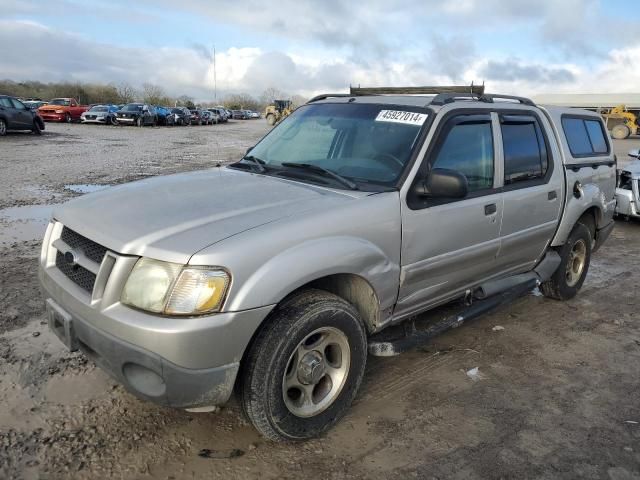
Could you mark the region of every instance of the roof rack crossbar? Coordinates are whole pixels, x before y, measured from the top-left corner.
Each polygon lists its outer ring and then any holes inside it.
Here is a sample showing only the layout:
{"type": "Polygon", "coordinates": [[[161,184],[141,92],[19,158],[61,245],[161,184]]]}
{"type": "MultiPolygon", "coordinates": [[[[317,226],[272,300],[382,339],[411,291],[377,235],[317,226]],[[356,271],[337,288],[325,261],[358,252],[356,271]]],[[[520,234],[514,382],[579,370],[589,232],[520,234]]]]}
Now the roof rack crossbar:
{"type": "Polygon", "coordinates": [[[307,103],[311,103],[329,98],[351,97],[354,95],[342,93],[337,93],[335,94],[321,94],[314,97],[307,101],[307,103]]]}

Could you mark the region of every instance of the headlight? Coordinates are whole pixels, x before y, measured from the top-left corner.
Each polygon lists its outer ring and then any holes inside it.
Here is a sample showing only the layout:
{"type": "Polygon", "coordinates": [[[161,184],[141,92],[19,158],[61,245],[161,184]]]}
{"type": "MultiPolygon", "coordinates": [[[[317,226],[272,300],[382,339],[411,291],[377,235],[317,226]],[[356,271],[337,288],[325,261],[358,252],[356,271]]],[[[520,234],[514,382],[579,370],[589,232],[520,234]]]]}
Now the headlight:
{"type": "Polygon", "coordinates": [[[123,303],[143,310],[170,315],[198,315],[219,311],[224,299],[230,280],[228,273],[223,270],[209,267],[193,266],[186,266],[144,258],[141,258],[134,267],[125,285],[121,299],[123,303]]]}
{"type": "Polygon", "coordinates": [[[55,110],[55,113],[59,114],[64,113],[64,110],[55,110]]]}

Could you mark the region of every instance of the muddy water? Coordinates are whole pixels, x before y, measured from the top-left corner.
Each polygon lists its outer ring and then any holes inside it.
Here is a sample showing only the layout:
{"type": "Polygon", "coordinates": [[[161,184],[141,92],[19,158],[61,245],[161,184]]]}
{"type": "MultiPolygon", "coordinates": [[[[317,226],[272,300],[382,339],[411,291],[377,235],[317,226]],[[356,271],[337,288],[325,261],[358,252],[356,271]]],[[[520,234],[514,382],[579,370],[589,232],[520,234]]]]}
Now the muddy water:
{"type": "MultiPolygon", "coordinates": [[[[0,210],[0,248],[9,246],[18,242],[42,239],[47,225],[51,217],[53,209],[61,203],[55,203],[46,205],[32,205],[11,207],[0,210]]],[[[64,186],[65,190],[79,194],[85,194],[99,191],[110,187],[110,185],[94,184],[69,184],[64,186]]]]}

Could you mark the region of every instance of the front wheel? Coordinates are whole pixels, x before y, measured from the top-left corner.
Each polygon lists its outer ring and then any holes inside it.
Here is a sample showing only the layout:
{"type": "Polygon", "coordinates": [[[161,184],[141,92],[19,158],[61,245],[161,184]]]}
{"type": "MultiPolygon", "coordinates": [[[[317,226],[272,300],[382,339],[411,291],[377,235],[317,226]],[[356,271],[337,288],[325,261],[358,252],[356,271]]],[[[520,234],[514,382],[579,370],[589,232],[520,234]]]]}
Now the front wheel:
{"type": "Polygon", "coordinates": [[[287,299],[276,308],[253,342],[243,362],[240,397],[243,410],[258,431],[267,438],[278,441],[307,439],[318,436],[337,422],[346,412],[356,395],[364,374],[367,352],[366,331],[358,313],[352,305],[336,295],[320,290],[306,290],[287,299]]]}
{"type": "Polygon", "coordinates": [[[5,120],[0,118],[0,136],[5,136],[7,132],[7,125],[5,120]]]}
{"type": "Polygon", "coordinates": [[[65,116],[65,121],[66,123],[70,123],[72,122],[72,118],[70,114],[68,113],[66,113],[65,116]]]}
{"type": "Polygon", "coordinates": [[[144,123],[144,121],[142,117],[138,117],[136,121],[137,128],[138,127],[143,127],[144,123]]]}
{"type": "Polygon", "coordinates": [[[567,240],[559,252],[561,258],[561,262],[556,271],[549,280],[541,284],[541,289],[544,295],[550,298],[561,300],[568,300],[574,297],[582,286],[586,277],[590,263],[593,242],[591,232],[588,227],[581,223],[577,223],[574,227],[567,240]]]}
{"type": "Polygon", "coordinates": [[[36,135],[40,136],[42,134],[40,126],[35,118],[32,127],[32,132],[36,135]]]}
{"type": "Polygon", "coordinates": [[[628,138],[631,134],[631,130],[627,125],[623,124],[618,124],[613,127],[611,131],[611,136],[615,139],[620,140],[628,138]]]}

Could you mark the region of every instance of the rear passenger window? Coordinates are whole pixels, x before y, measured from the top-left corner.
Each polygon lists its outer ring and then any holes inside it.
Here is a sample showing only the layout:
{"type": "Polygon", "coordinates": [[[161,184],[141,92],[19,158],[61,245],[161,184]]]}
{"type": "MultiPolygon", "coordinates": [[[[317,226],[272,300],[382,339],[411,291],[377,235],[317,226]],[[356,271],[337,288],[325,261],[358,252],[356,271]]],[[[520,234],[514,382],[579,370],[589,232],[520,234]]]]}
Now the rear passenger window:
{"type": "Polygon", "coordinates": [[[548,156],[544,140],[538,123],[534,117],[526,116],[506,116],[501,118],[501,126],[504,154],[504,184],[507,185],[519,182],[542,178],[546,175],[548,164],[548,156]]]}
{"type": "Polygon", "coordinates": [[[565,134],[572,156],[589,156],[607,154],[609,149],[601,122],[597,120],[563,116],[562,121],[563,130],[565,134]]]}

